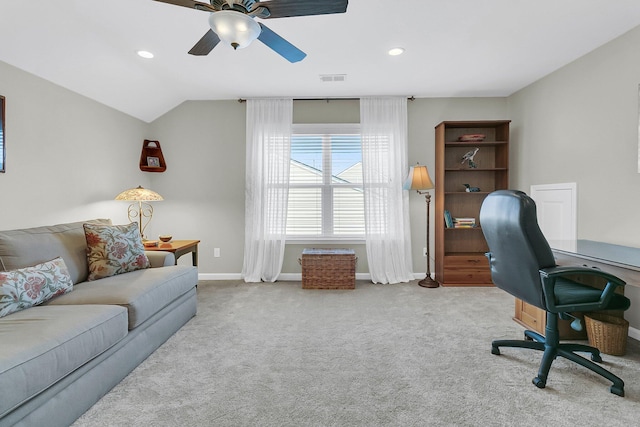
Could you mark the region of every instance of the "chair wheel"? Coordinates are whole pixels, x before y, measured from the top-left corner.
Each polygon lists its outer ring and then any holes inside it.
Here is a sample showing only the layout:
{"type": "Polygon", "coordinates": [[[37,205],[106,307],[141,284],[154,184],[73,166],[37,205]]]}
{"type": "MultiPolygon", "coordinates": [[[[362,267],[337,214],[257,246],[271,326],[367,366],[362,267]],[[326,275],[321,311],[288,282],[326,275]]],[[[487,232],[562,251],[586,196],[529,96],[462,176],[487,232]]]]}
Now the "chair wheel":
{"type": "Polygon", "coordinates": [[[497,347],[492,347],[491,352],[491,353],[495,355],[499,355],[501,354],[499,348],[497,347]]]}
{"type": "Polygon", "coordinates": [[[610,392],[619,396],[624,397],[624,389],[621,387],[617,387],[613,385],[610,388],[610,392]]]}
{"type": "Polygon", "coordinates": [[[592,352],[591,359],[591,360],[598,363],[602,363],[603,362],[602,357],[598,354],[593,354],[592,352]]]}
{"type": "Polygon", "coordinates": [[[544,380],[538,377],[535,377],[532,381],[532,382],[536,387],[541,388],[545,388],[546,384],[546,380],[544,380]]]}

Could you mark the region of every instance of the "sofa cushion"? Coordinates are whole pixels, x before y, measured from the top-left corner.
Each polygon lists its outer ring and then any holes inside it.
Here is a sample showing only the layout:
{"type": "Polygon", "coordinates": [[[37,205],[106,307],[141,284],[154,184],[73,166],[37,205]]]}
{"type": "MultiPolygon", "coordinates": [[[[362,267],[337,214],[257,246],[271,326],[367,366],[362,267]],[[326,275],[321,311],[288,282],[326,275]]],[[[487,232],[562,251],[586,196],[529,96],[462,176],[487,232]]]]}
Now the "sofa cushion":
{"type": "Polygon", "coordinates": [[[185,293],[194,288],[197,283],[197,268],[189,266],[179,265],[166,267],[139,270],[94,281],[81,283],[74,286],[74,291],[45,303],[51,305],[107,304],[120,305],[128,309],[129,330],[135,328],[157,312],[185,293]]]}
{"type": "Polygon", "coordinates": [[[58,257],[50,261],[32,266],[0,273],[0,317],[40,304],[48,300],[71,291],[74,287],[63,259],[58,257]]]}
{"type": "Polygon", "coordinates": [[[73,284],[87,280],[88,271],[86,253],[86,243],[83,224],[88,223],[111,224],[111,220],[105,219],[92,220],[58,225],[6,231],[0,231],[0,270],[12,270],[38,264],[59,257],[63,258],[68,268],[73,284]]]}
{"type": "Polygon", "coordinates": [[[120,274],[150,267],[149,261],[146,255],[138,227],[138,223],[134,222],[126,225],[84,224],[87,247],[87,258],[89,270],[88,280],[95,280],[120,274]]]}
{"type": "Polygon", "coordinates": [[[114,345],[127,335],[127,314],[124,308],[116,306],[99,306],[38,306],[0,318],[0,384],[9,385],[0,387],[0,418],[14,408],[41,392],[114,345]]]}

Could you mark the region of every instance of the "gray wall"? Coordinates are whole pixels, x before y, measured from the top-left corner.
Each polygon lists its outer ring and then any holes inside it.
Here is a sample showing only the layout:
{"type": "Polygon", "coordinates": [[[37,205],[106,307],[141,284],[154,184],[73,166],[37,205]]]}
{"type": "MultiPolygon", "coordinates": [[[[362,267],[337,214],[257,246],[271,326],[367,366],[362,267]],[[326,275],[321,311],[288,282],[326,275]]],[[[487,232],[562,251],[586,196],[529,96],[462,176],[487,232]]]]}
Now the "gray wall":
{"type": "Polygon", "coordinates": [[[0,229],[20,228],[101,217],[107,217],[121,223],[127,221],[126,206],[113,200],[116,195],[125,189],[149,183],[148,175],[139,170],[138,162],[147,124],[103,105],[0,62],[0,92],[6,99],[6,146],[7,154],[6,173],[0,173],[0,229]]]}
{"type": "MultiPolygon", "coordinates": [[[[244,235],[245,113],[246,104],[235,101],[191,101],[184,103],[152,123],[149,138],[160,140],[167,165],[167,172],[151,175],[151,185],[165,197],[165,201],[155,204],[155,216],[150,228],[150,235],[169,233],[178,238],[200,238],[200,273],[213,278],[237,276],[242,267],[244,235]],[[220,248],[220,258],[213,257],[214,248],[220,248]]],[[[408,103],[409,125],[409,158],[411,163],[419,162],[434,170],[434,127],[443,120],[507,119],[507,98],[438,99],[418,99],[408,103]]],[[[336,100],[332,101],[294,101],[294,123],[359,123],[359,101],[336,100]]],[[[426,238],[426,209],[424,197],[412,192],[410,199],[414,271],[424,273],[426,269],[426,261],[422,253],[426,238]]],[[[368,273],[365,245],[351,242],[347,244],[329,244],[321,245],[309,243],[287,244],[283,269],[283,274],[301,274],[298,260],[304,247],[349,247],[355,249],[358,258],[357,273],[368,273]]],[[[185,257],[179,262],[188,263],[189,259],[185,257]]]]}
{"type": "MultiPolygon", "coordinates": [[[[635,192],[640,184],[638,169],[638,85],[640,81],[640,56],[636,53],[640,42],[640,26],[509,97],[509,112],[513,121],[511,154],[513,166],[511,180],[514,187],[528,192],[532,184],[576,182],[578,191],[578,238],[594,240],[640,248],[640,229],[635,223],[640,207],[640,201],[635,192]]],[[[632,307],[625,316],[634,328],[640,329],[640,287],[628,286],[624,293],[632,299],[632,307]]]]}
{"type": "MultiPolygon", "coordinates": [[[[153,122],[150,127],[150,139],[159,139],[167,165],[167,171],[151,175],[152,185],[166,200],[156,204],[155,214],[150,235],[171,234],[178,239],[200,239],[199,252],[199,270],[201,274],[241,273],[244,239],[245,124],[245,105],[235,101],[190,101],[182,104],[153,122]],[[220,248],[220,257],[215,259],[213,255],[214,248],[220,248]]],[[[180,263],[190,263],[189,257],[180,258],[180,263]]]]}
{"type": "Polygon", "coordinates": [[[640,211],[640,200],[631,193],[640,183],[638,171],[638,85],[640,81],[640,56],[633,53],[640,43],[640,27],[518,92],[509,98],[509,110],[514,122],[512,155],[518,165],[511,181],[524,191],[528,191],[531,184],[578,182],[578,238],[640,247],[640,228],[632,226],[630,214],[640,211]]]}

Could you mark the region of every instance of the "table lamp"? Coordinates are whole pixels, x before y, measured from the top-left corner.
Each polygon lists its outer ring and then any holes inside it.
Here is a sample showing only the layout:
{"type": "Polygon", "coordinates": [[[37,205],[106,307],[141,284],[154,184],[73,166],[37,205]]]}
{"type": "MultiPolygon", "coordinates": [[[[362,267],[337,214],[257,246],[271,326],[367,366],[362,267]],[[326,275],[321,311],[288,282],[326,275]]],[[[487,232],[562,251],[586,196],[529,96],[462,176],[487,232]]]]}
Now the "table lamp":
{"type": "Polygon", "coordinates": [[[162,196],[151,190],[138,186],[139,187],[129,189],[122,192],[116,196],[115,200],[134,201],[138,203],[132,203],[128,208],[128,218],[131,223],[138,219],[141,238],[145,241],[144,231],[151,220],[153,213],[153,208],[150,204],[144,202],[155,201],[160,201],[164,200],[162,196]],[[146,223],[144,220],[146,217],[146,223]]]}

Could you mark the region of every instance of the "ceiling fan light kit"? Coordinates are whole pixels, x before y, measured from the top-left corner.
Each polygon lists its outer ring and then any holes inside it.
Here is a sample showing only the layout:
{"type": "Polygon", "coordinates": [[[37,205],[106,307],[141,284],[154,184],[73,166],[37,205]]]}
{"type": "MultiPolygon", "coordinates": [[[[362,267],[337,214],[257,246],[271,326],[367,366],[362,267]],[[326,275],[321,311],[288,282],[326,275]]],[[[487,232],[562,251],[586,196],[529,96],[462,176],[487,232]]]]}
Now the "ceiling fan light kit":
{"type": "Polygon", "coordinates": [[[188,54],[200,56],[208,55],[221,40],[236,49],[247,47],[253,40],[257,39],[287,60],[292,63],[300,61],[306,57],[305,53],[261,23],[256,22],[255,18],[265,19],[345,13],[348,5],[348,0],[267,0],[263,1],[253,0],[212,0],[208,3],[192,0],[154,0],[156,1],[189,8],[210,13],[209,23],[211,28],[193,47],[188,54]]]}
{"type": "Polygon", "coordinates": [[[251,17],[240,12],[228,10],[212,13],[209,18],[209,23],[212,30],[217,34],[221,41],[230,45],[235,49],[241,49],[246,47],[260,35],[261,29],[260,25],[251,17]]]}

